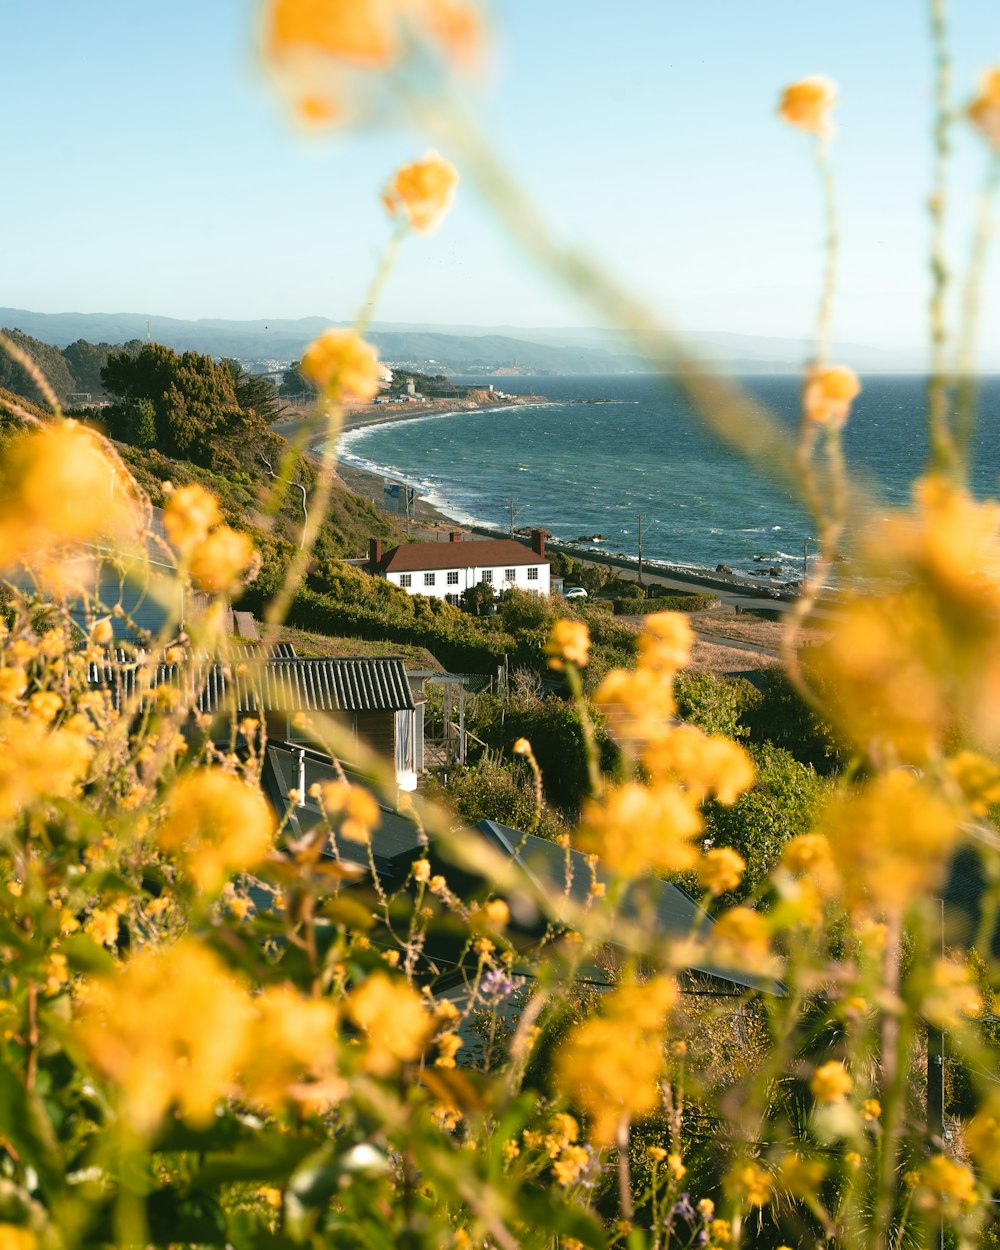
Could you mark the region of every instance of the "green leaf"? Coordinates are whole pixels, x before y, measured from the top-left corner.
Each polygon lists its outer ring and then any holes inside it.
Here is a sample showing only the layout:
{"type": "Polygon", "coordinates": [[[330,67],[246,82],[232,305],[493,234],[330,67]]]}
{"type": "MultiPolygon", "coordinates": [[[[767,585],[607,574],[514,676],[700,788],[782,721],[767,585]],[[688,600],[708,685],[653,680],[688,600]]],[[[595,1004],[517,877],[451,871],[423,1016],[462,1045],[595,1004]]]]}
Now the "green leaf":
{"type": "Polygon", "coordinates": [[[208,1155],[203,1166],[192,1179],[192,1188],[208,1189],[219,1184],[239,1181],[284,1184],[306,1157],[316,1150],[317,1141],[295,1137],[274,1135],[257,1138],[224,1153],[212,1153],[208,1155]]]}
{"type": "Polygon", "coordinates": [[[60,948],[66,957],[70,967],[75,972],[113,974],[115,970],[115,962],[110,952],[84,934],[78,933],[63,939],[60,948]]]}
{"type": "Polygon", "coordinates": [[[54,1130],[41,1101],[33,1092],[28,1091],[19,1076],[5,1065],[0,1064],[0,1135],[11,1142],[25,1164],[32,1167],[38,1175],[40,1186],[48,1196],[55,1196],[62,1190],[65,1166],[54,1130]]]}
{"type": "Polygon", "coordinates": [[[536,1228],[544,1228],[567,1238],[573,1238],[596,1250],[605,1250],[607,1243],[605,1231],[594,1217],[578,1207],[560,1203],[552,1193],[534,1189],[524,1189],[511,1200],[523,1222],[536,1228]]]}

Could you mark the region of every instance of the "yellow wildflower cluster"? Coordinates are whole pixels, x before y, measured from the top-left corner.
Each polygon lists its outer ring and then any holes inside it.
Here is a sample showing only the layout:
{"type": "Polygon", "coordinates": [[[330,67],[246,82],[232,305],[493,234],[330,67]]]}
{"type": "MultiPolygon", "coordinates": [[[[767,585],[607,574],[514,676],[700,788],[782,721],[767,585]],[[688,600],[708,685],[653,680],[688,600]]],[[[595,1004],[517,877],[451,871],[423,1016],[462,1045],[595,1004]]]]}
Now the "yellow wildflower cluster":
{"type": "Polygon", "coordinates": [[[591,1118],[591,1137],[595,1144],[606,1145],[615,1142],[620,1126],[650,1114],[659,1103],[659,1082],[665,1068],[664,1031],[676,997],[676,986],[672,979],[660,976],[640,984],[627,984],[611,992],[602,1003],[600,1013],[573,1027],[555,1059],[556,1083],[568,1098],[582,1107],[591,1118]]]}
{"type": "Polygon", "coordinates": [[[745,1204],[752,1207],[764,1207],[770,1200],[773,1183],[773,1178],[767,1169],[754,1160],[737,1166],[731,1171],[727,1179],[727,1188],[740,1197],[745,1204]]]}
{"type": "Polygon", "coordinates": [[[184,774],[172,788],[167,801],[165,818],[155,835],[161,849],[177,858],[185,873],[200,891],[211,894],[221,889],[228,875],[251,868],[260,862],[273,847],[275,823],[271,810],[261,792],[228,773],[218,769],[202,769],[184,774]]]}
{"type": "Polygon", "coordinates": [[[776,1183],[781,1189],[795,1197],[808,1199],[816,1195],[827,1171],[826,1164],[821,1160],[804,1156],[795,1152],[789,1152],[782,1158],[776,1174],[776,1183]]]}
{"type": "Polygon", "coordinates": [[[223,523],[216,498],[196,482],[174,490],[169,494],[164,511],[164,524],[169,540],[185,559],[192,578],[201,589],[210,594],[229,594],[235,589],[254,562],[255,549],[250,536],[223,523]]]}
{"type": "Polygon", "coordinates": [[[853,1080],[840,1061],[829,1061],[816,1068],[810,1080],[810,1089],[816,1101],[822,1104],[835,1104],[842,1103],[853,1089],[853,1080]]]}
{"type": "Polygon", "coordinates": [[[756,774],[753,763],[744,748],[732,740],[720,735],[708,735],[693,725],[677,725],[650,744],[643,755],[643,761],[653,778],[673,777],[701,801],[713,798],[727,807],[754,784],[756,774]]]}
{"type": "Polygon", "coordinates": [[[33,803],[71,797],[88,773],[96,749],[89,735],[90,724],[85,717],[75,718],[64,726],[52,728],[51,717],[28,708],[26,715],[7,716],[0,719],[0,821],[12,820],[33,803]]]}
{"type": "Polygon", "coordinates": [[[937,794],[936,790],[907,771],[896,771],[875,777],[872,781],[835,796],[822,815],[819,831],[825,835],[843,890],[845,902],[852,912],[877,914],[885,909],[896,911],[940,887],[959,833],[959,812],[937,794]]]}
{"type": "Polygon", "coordinates": [[[698,854],[694,841],[704,824],[695,799],[675,784],[662,783],[653,789],[631,782],[611,789],[600,799],[588,800],[584,806],[578,840],[581,849],[598,854],[612,870],[626,877],[635,877],[652,871],[683,872],[696,866],[698,854]]]}
{"type": "Polygon", "coordinates": [[[694,637],[687,619],[680,613],[665,612],[647,616],[638,641],[638,662],[635,671],[617,669],[610,671],[594,693],[594,702],[605,712],[609,729],[616,738],[625,743],[645,744],[665,736],[676,708],[673,686],[677,672],[689,662],[694,637]]]}
{"type": "Polygon", "coordinates": [[[379,806],[371,792],[362,787],[339,781],[325,784],[320,788],[322,806],[328,816],[339,816],[339,833],[348,840],[359,843],[368,843],[372,831],[381,823],[381,814],[379,806]]]}
{"type": "Polygon", "coordinates": [[[424,233],[435,229],[452,206],[459,179],[458,172],[452,164],[433,150],[429,150],[419,161],[400,167],[383,194],[383,201],[390,215],[402,218],[416,231],[424,233]]]}
{"type": "Polygon", "coordinates": [[[420,996],[404,982],[376,972],[347,997],[347,1010],[350,1017],[365,1036],[363,1067],[379,1076],[391,1075],[403,1064],[419,1058],[435,1027],[435,1022],[420,996]]]}
{"type": "Polygon", "coordinates": [[[953,959],[942,958],[935,961],[930,970],[929,982],[921,1000],[921,1013],[926,1020],[940,1028],[950,1030],[957,1028],[964,1019],[974,1019],[982,1013],[984,1003],[967,964],[953,959]]]}
{"type": "Polygon", "coordinates": [[[301,363],[301,372],[334,404],[349,398],[366,402],[378,393],[381,380],[381,370],[375,349],[361,338],[355,331],[331,328],[324,331],[307,348],[301,363]]]}
{"type": "Polygon", "coordinates": [[[73,420],[64,420],[18,437],[4,454],[5,478],[0,507],[0,567],[8,567],[22,559],[35,567],[44,566],[57,548],[103,539],[116,543],[138,540],[144,521],[137,488],[122,468],[111,459],[98,435],[73,420]]]}
{"type": "Polygon", "coordinates": [[[698,865],[698,873],[699,881],[714,897],[737,887],[742,879],[746,864],[742,856],[731,848],[724,847],[711,849],[705,853],[698,865]]]}
{"type": "Polygon", "coordinates": [[[919,1177],[920,1184],[916,1192],[917,1201],[925,1210],[940,1210],[953,1219],[973,1205],[977,1197],[976,1179],[970,1168],[941,1154],[931,1157],[920,1170],[919,1177]]]}
{"type": "Polygon", "coordinates": [[[271,989],[256,997],[210,950],[190,938],[164,950],[143,949],[116,975],[92,980],[79,989],[76,1035],[96,1068],[117,1086],[126,1118],[136,1132],[151,1133],[173,1106],[194,1126],[209,1124],[219,1100],[238,1092],[253,1103],[273,1110],[291,1099],[307,1103],[335,1088],[334,1068],[337,1015],[330,1003],[304,999],[291,989],[271,989]]]}
{"type": "Polygon", "coordinates": [[[482,23],[477,7],[467,0],[268,0],[264,8],[263,52],[279,86],[285,89],[302,120],[336,124],[352,120],[384,101],[379,77],[428,55],[447,66],[467,69],[479,64],[483,47],[482,23]]]}
{"type": "Polygon", "coordinates": [[[1000,504],[976,502],[962,489],[940,477],[930,476],[915,484],[913,511],[892,513],[881,524],[869,526],[861,552],[862,567],[876,590],[843,594],[839,619],[830,642],[814,651],[808,663],[827,699],[827,709],[841,733],[884,768],[901,762],[921,765],[941,755],[958,728],[970,745],[992,750],[1000,743],[1000,571],[1000,504]]]}

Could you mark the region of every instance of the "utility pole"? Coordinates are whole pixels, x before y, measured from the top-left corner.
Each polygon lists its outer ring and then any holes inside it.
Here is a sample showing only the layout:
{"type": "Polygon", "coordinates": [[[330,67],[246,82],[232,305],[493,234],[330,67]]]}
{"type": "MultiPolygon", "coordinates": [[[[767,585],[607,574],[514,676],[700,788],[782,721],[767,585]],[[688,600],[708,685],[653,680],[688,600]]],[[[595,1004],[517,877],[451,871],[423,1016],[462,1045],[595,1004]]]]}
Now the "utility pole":
{"type": "Polygon", "coordinates": [[[510,514],[509,527],[509,533],[513,536],[514,532],[516,499],[509,499],[509,510],[510,514]]]}
{"type": "Polygon", "coordinates": [[[640,587],[643,583],[642,570],[643,572],[643,566],[642,527],[644,516],[640,513],[637,518],[638,522],[638,569],[637,582],[640,587]]]}

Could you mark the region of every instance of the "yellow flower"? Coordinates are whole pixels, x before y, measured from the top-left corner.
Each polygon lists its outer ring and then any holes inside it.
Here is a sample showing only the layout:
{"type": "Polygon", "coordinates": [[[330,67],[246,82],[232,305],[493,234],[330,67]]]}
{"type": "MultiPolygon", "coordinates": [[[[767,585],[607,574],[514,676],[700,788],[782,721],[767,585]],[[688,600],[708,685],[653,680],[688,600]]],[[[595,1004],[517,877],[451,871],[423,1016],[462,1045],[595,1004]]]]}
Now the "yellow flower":
{"type": "Polygon", "coordinates": [[[969,1149],[986,1182],[994,1189],[1000,1186],[1000,1109],[995,1105],[982,1108],[966,1126],[966,1141],[969,1149]]]}
{"type": "Polygon", "coordinates": [[[698,866],[699,882],[715,896],[736,888],[742,879],[746,866],[744,859],[733,849],[726,847],[712,849],[705,853],[698,866]]]}
{"type": "Polygon", "coordinates": [[[171,1106],[176,1105],[185,1119],[199,1127],[210,1123],[218,1102],[233,1093],[240,1064],[250,1042],[252,1010],[249,994],[211,951],[189,938],[164,951],[143,950],[115,975],[93,980],[83,988],[75,1035],[93,1062],[120,1090],[125,1118],[140,1134],[153,1131],[171,1106]]]}
{"type": "Polygon", "coordinates": [[[84,926],[84,931],[96,942],[100,945],[114,946],[117,942],[119,931],[119,915],[111,909],[95,909],[84,926]]]}
{"type": "Polygon", "coordinates": [[[435,1060],[435,1066],[448,1069],[456,1068],[456,1055],[462,1044],[460,1036],[452,1031],[446,1031],[436,1038],[439,1053],[435,1060]]]}
{"type": "Polygon", "coordinates": [[[114,638],[114,632],[112,622],[110,617],[104,617],[95,621],[91,629],[91,638],[98,646],[105,646],[111,643],[114,638]]]}
{"type": "Polygon", "coordinates": [[[241,576],[248,570],[254,560],[255,552],[253,541],[247,533],[234,530],[226,525],[219,525],[191,550],[189,566],[192,578],[201,589],[210,594],[226,594],[232,592],[239,584],[241,576]]]}
{"type": "Polygon", "coordinates": [[[592,1121],[591,1137],[597,1145],[612,1144],[622,1119],[633,1120],[649,1114],[659,1103],[659,1081],[665,1068],[663,1031],[676,997],[676,985],[670,978],[658,977],[643,983],[623,985],[606,996],[601,1005],[601,1013],[573,1026],[556,1056],[555,1071],[557,1087],[586,1110],[592,1121]]]}
{"type": "Polygon", "coordinates": [[[570,1145],[565,1147],[560,1156],[552,1165],[552,1172],[560,1185],[567,1188],[576,1182],[589,1162],[589,1154],[585,1147],[570,1145]]]}
{"type": "Polygon", "coordinates": [[[696,1208],[698,1212],[704,1219],[709,1220],[713,1218],[715,1210],[715,1204],[712,1199],[704,1198],[697,1203],[696,1208]]]}
{"type": "Polygon", "coordinates": [[[710,1242],[715,1245],[724,1246],[729,1244],[732,1240],[732,1228],[728,1221],[721,1219],[711,1219],[709,1230],[710,1242]]]}
{"type": "Polygon", "coordinates": [[[37,1250],[38,1240],[36,1233],[26,1226],[0,1222],[0,1250],[37,1250]]]}
{"type": "Polygon", "coordinates": [[[470,69],[475,68],[480,62],[483,49],[483,33],[482,20],[476,6],[464,0],[420,0],[417,11],[429,34],[452,62],[470,69]]]}
{"type": "Polygon", "coordinates": [[[981,78],[979,94],[969,104],[967,114],[970,120],[994,148],[1000,151],[1000,68],[994,68],[984,73],[981,78]]]}
{"type": "Polygon", "coordinates": [[[843,1064],[837,1061],[830,1061],[816,1068],[810,1080],[810,1089],[818,1103],[826,1104],[836,1104],[844,1101],[853,1088],[853,1081],[843,1064]]]}
{"type": "Polygon", "coordinates": [[[674,691],[674,672],[670,670],[661,672],[643,668],[632,670],[612,669],[602,681],[593,695],[594,702],[605,714],[609,732],[618,740],[640,743],[654,743],[671,732],[670,721],[676,710],[674,691]]]}
{"type": "Polygon", "coordinates": [[[779,1186],[795,1197],[804,1198],[816,1197],[819,1187],[827,1171],[826,1165],[820,1160],[807,1158],[796,1153],[789,1153],[784,1156],[780,1163],[776,1179],[779,1186]]]}
{"type": "Polygon", "coordinates": [[[510,921],[510,912],[507,903],[502,899],[492,899],[485,906],[484,910],[488,920],[492,926],[499,929],[504,928],[510,921]]]}
{"type": "Polygon", "coordinates": [[[965,1020],[978,1017],[983,1009],[982,999],[968,966],[956,960],[940,958],[931,967],[930,982],[923,996],[920,1010],[923,1017],[941,1029],[954,1030],[965,1020]]]}
{"type": "Polygon", "coordinates": [[[566,1113],[557,1113],[550,1119],[550,1130],[544,1139],[544,1145],[549,1154],[554,1158],[567,1146],[577,1141],[579,1136],[579,1125],[574,1117],[566,1113]]]}
{"type": "Polygon", "coordinates": [[[848,906],[859,911],[904,907],[914,898],[927,894],[940,887],[959,832],[958,812],[938,796],[932,788],[906,771],[894,771],[833,799],[823,815],[821,823],[845,889],[848,906]]]}
{"type": "Polygon", "coordinates": [[[694,635],[686,615],[678,612],[661,612],[647,616],[637,643],[640,666],[651,671],[674,673],[688,664],[694,640],[694,635]]]}
{"type": "Polygon", "coordinates": [[[731,740],[719,735],[707,735],[693,725],[678,725],[649,746],[642,757],[653,776],[672,775],[701,799],[706,799],[714,795],[720,803],[728,806],[753,785],[756,778],[754,765],[744,748],[731,740]]]}
{"type": "Polygon", "coordinates": [[[39,720],[33,718],[17,722],[16,727],[10,722],[0,723],[0,820],[11,819],[27,805],[41,798],[51,800],[70,797],[87,774],[94,754],[94,747],[86,736],[64,727],[53,731],[39,720]]]}
{"type": "Polygon", "coordinates": [[[611,789],[599,800],[589,800],[585,803],[579,835],[580,849],[598,854],[615,872],[627,877],[635,877],[652,871],[675,872],[687,871],[697,865],[698,853],[693,841],[702,828],[702,818],[692,797],[677,787],[664,783],[650,789],[633,782],[611,789]]]}
{"type": "Polygon", "coordinates": [[[1000,801],[1000,767],[993,761],[975,752],[966,750],[958,752],[946,765],[947,771],[960,788],[973,813],[977,815],[986,815],[989,806],[1000,801]]]}
{"type": "Polygon", "coordinates": [[[396,5],[388,0],[272,0],[266,7],[265,37],[268,49],[274,55],[306,49],[319,52],[368,68],[386,68],[397,55],[397,42],[394,24],[396,5]]]}
{"type": "Polygon", "coordinates": [[[824,76],[812,76],[793,83],[783,91],[778,108],[779,116],[789,124],[803,130],[825,137],[830,133],[830,116],[836,101],[836,86],[824,76]]]}
{"type": "Polygon", "coordinates": [[[159,846],[169,853],[176,854],[199,890],[212,894],[222,886],[228,873],[247,870],[259,863],[272,847],[276,824],[270,808],[260,791],[249,786],[230,774],[216,768],[185,773],[175,784],[168,797],[166,818],[156,835],[159,846]]]}
{"type": "Polygon", "coordinates": [[[390,215],[403,217],[414,230],[424,233],[434,229],[451,208],[459,179],[457,171],[453,165],[433,150],[428,150],[420,161],[401,167],[384,193],[383,200],[390,215]]]}
{"type": "Polygon", "coordinates": [[[241,1071],[246,1097],[256,1105],[277,1111],[287,1101],[308,1101],[319,1091],[326,1096],[342,1092],[340,1082],[335,1079],[338,1031],[338,1012],[329,1000],[304,997],[290,986],[268,987],[254,998],[253,1045],[241,1071]]]}
{"type": "Polygon", "coordinates": [[[365,843],[370,840],[371,831],[381,823],[381,811],[373,795],[367,789],[344,782],[335,782],[322,785],[322,800],[326,812],[333,815],[342,814],[339,830],[342,836],[353,842],[365,843]]]}
{"type": "Polygon", "coordinates": [[[517,739],[513,745],[513,752],[518,755],[526,756],[532,753],[531,742],[527,739],[523,737],[517,739]]]}
{"type": "Polygon", "coordinates": [[[14,702],[23,696],[27,688],[27,677],[23,669],[15,667],[0,667],[0,703],[14,702]]]}
{"type": "Polygon", "coordinates": [[[567,662],[582,668],[588,664],[590,641],[589,631],[585,623],[568,619],[559,619],[553,625],[550,636],[544,649],[549,658],[549,667],[556,670],[562,670],[567,662]]]}
{"type": "Polygon", "coordinates": [[[330,329],[325,330],[306,350],[301,365],[302,373],[330,399],[335,402],[350,398],[366,401],[378,394],[381,378],[381,373],[375,349],[352,330],[330,329]]]}
{"type": "Polygon", "coordinates": [[[669,1169],[673,1178],[678,1181],[682,1179],[686,1174],[687,1170],[683,1163],[681,1154],[676,1153],[671,1153],[667,1160],[669,1169]]]}
{"type": "Polygon", "coordinates": [[[91,541],[101,536],[113,540],[137,538],[141,522],[138,491],[123,469],[112,463],[96,434],[71,419],[55,423],[16,439],[6,456],[4,489],[0,501],[0,566],[5,566],[22,557],[30,558],[56,545],[91,541]]]}
{"type": "Polygon", "coordinates": [[[55,691],[46,690],[37,692],[31,696],[29,703],[30,713],[44,723],[49,724],[54,720],[63,706],[63,700],[55,691]]]}
{"type": "Polygon", "coordinates": [[[926,1210],[940,1210],[953,1217],[972,1206],[977,1198],[976,1178],[968,1167],[939,1154],[931,1157],[921,1168],[917,1203],[926,1210]]]}
{"type": "Polygon", "coordinates": [[[866,1099],[862,1104],[862,1119],[869,1123],[876,1123],[880,1118],[882,1113],[882,1109],[880,1101],[876,1099],[866,1099]]]}
{"type": "Polygon", "coordinates": [[[213,528],[223,521],[216,497],[196,482],[175,489],[170,493],[163,511],[164,526],[170,543],[184,554],[188,554],[197,544],[203,542],[213,528]]]}
{"type": "MultiPolygon", "coordinates": [[[[758,1163],[752,1161],[736,1167],[729,1175],[728,1180],[729,1187],[742,1197],[747,1205],[761,1207],[769,1202],[771,1193],[772,1181],[770,1173],[758,1163]]],[[[713,1221],[712,1230],[714,1235],[715,1225],[724,1221],[713,1221]]]]}
{"type": "Polygon", "coordinates": [[[425,883],[429,881],[431,865],[429,861],[425,858],[421,858],[413,862],[412,868],[414,880],[420,883],[425,883]]]}
{"type": "Polygon", "coordinates": [[[769,927],[766,918],[760,913],[748,907],[734,907],[722,914],[713,926],[712,937],[719,959],[743,967],[759,967],[767,960],[769,953],[769,927]]]}
{"type": "Polygon", "coordinates": [[[806,420],[814,424],[839,429],[845,424],[853,401],[862,390],[856,374],[848,368],[841,366],[829,366],[821,368],[812,367],[807,371],[803,397],[803,410],[806,420]]]}
{"type": "Polygon", "coordinates": [[[664,1161],[668,1155],[668,1151],[662,1147],[656,1146],[649,1146],[646,1151],[646,1156],[653,1161],[658,1163],[664,1161]]]}
{"type": "Polygon", "coordinates": [[[373,973],[361,986],[350,993],[347,1000],[348,1013],[367,1038],[363,1063],[368,1070],[379,1076],[390,1076],[401,1063],[416,1060],[422,1052],[433,1027],[433,1019],[426,1010],[422,999],[404,980],[381,973],[373,973]]]}

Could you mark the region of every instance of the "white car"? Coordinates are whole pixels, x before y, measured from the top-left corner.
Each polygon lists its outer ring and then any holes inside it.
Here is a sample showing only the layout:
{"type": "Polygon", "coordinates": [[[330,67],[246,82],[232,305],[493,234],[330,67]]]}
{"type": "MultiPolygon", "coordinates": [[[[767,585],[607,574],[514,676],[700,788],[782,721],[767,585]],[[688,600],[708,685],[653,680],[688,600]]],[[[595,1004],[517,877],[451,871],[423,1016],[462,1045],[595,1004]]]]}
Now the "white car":
{"type": "Polygon", "coordinates": [[[585,588],[576,586],[564,587],[562,594],[566,599],[576,598],[588,598],[588,593],[585,588]]]}

